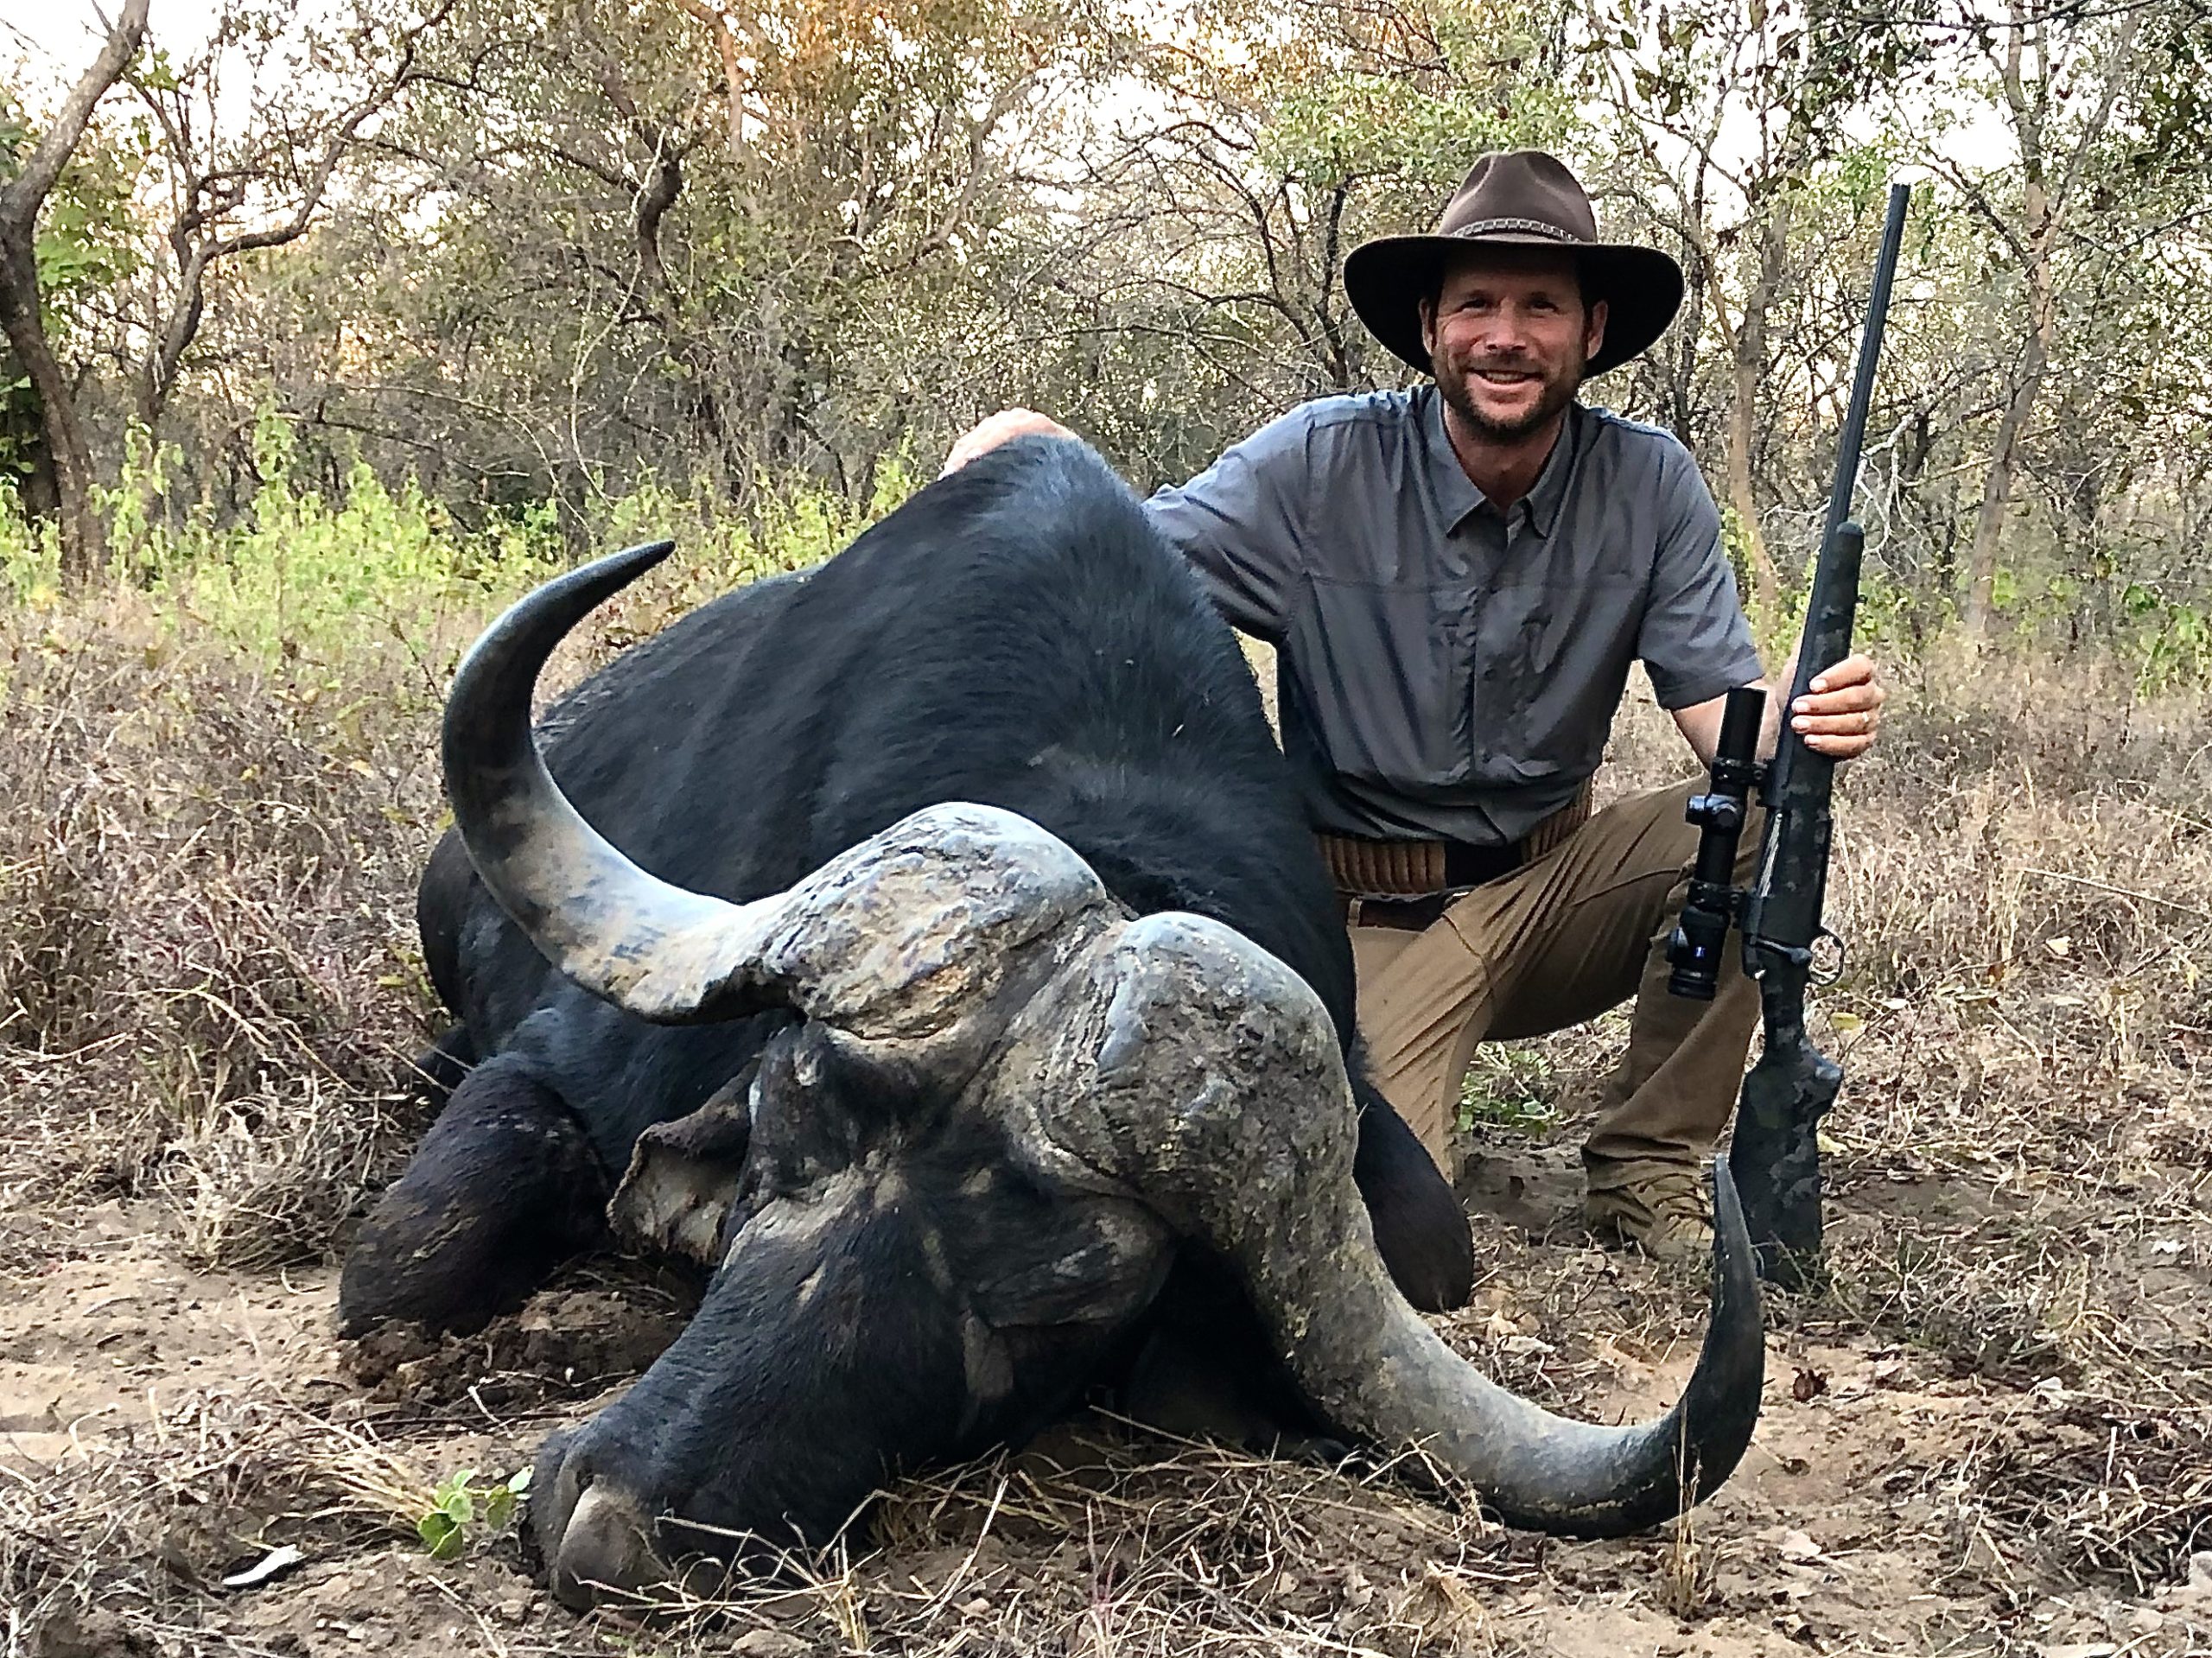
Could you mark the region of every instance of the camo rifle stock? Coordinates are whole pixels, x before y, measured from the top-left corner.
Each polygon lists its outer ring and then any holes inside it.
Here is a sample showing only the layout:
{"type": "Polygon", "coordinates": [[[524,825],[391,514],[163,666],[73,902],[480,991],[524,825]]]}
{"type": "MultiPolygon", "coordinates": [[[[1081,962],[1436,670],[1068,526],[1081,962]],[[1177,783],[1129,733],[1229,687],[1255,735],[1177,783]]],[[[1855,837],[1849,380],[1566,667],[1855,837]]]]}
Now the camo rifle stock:
{"type": "MultiPolygon", "coordinates": [[[[1745,1078],[1729,1158],[1763,1275],[1794,1288],[1816,1278],[1821,1251],[1821,1172],[1816,1127],[1840,1089],[1841,1069],[1812,1044],[1805,1027],[1806,994],[1819,938],[1833,824],[1831,794],[1834,762],[1805,746],[1786,727],[1764,792],[1768,813],[1760,866],[1743,905],[1745,970],[1758,981],[1765,1039],[1764,1055],[1745,1078]]],[[[1846,521],[1821,558],[1800,655],[1802,663],[1830,665],[1850,653],[1863,541],[1859,525],[1846,521]]],[[[1802,667],[1790,700],[1802,693],[1811,674],[1802,667]]]]}
{"type": "Polygon", "coordinates": [[[1805,1003],[1822,915],[1831,837],[1833,760],[1812,751],[1789,726],[1788,712],[1817,675],[1850,655],[1864,536],[1849,514],[1910,190],[1893,185],[1852,391],[1840,440],[1837,467],[1794,677],[1783,712],[1779,745],[1764,778],[1766,821],[1759,866],[1741,911],[1745,969],[1760,986],[1765,1051],[1744,1082],[1729,1160],[1764,1276],[1792,1287],[1815,1281],[1821,1271],[1822,1183],[1817,1128],[1841,1085],[1841,1069],[1814,1046],[1805,1029],[1805,1003]]]}

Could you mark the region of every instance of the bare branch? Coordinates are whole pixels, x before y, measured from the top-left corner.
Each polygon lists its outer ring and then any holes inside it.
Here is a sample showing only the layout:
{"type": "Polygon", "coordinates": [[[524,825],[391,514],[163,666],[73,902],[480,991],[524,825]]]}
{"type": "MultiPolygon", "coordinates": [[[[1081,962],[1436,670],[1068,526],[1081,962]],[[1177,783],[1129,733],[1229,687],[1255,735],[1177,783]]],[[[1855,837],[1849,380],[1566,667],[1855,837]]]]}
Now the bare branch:
{"type": "Polygon", "coordinates": [[[210,232],[245,204],[251,184],[266,179],[270,168],[242,162],[200,171],[184,125],[149,89],[141,86],[141,95],[159,120],[181,182],[182,202],[167,236],[177,262],[175,299],[155,327],[153,342],[138,372],[139,417],[149,423],[168,403],[204,314],[206,276],[211,265],[242,254],[288,245],[304,235],[319,213],[333,177],[366,123],[389,107],[416,79],[423,39],[449,16],[457,0],[438,0],[397,35],[394,59],[387,70],[331,122],[292,200],[289,213],[275,224],[221,235],[210,232]]]}
{"type": "Polygon", "coordinates": [[[121,16],[109,32],[99,53],[72,88],[16,176],[0,187],[0,233],[25,233],[81,140],[96,106],[136,54],[144,35],[149,0],[127,0],[121,16]]]}

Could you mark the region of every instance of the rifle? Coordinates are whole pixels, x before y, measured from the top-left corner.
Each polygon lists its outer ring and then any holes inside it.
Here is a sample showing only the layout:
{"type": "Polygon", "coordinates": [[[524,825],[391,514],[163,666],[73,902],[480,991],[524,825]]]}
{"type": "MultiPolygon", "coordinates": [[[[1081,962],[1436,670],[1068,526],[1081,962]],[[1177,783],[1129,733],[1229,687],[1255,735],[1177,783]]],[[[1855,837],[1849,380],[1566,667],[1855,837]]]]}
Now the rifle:
{"type": "MultiPolygon", "coordinates": [[[[1701,829],[1699,855],[1681,918],[1670,948],[1670,991],[1708,1001],[1713,994],[1729,922],[1741,926],[1744,971],[1759,983],[1765,1050],[1744,1082],[1728,1160],[1764,1277],[1794,1288],[1816,1281],[1821,1272],[1822,1185],[1816,1126],[1840,1091],[1841,1068],[1812,1045],[1805,1028],[1805,1001],[1819,941],[1832,831],[1832,760],[1810,750],[1784,717],[1775,759],[1762,768],[1755,757],[1765,696],[1755,687],[1729,693],[1709,791],[1692,800],[1688,817],[1701,829]],[[1758,872],[1747,892],[1732,887],[1732,871],[1750,788],[1759,785],[1767,813],[1758,872]]],[[[1892,186],[1805,625],[1785,711],[1809,690],[1809,681],[1850,654],[1865,537],[1848,514],[1861,461],[1865,428],[1910,189],[1892,186]]]]}

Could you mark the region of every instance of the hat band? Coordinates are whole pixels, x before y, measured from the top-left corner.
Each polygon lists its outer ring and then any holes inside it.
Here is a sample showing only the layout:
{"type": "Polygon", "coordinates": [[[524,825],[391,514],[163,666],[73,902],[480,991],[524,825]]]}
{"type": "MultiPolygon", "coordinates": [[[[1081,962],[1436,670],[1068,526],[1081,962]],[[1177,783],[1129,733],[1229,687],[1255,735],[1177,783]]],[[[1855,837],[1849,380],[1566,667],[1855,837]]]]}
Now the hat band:
{"type": "Polygon", "coordinates": [[[1538,219],[1507,216],[1481,220],[1461,226],[1447,233],[1464,238],[1502,232],[1533,233],[1553,240],[1580,245],[1586,242],[1586,238],[1560,227],[1538,219]]]}

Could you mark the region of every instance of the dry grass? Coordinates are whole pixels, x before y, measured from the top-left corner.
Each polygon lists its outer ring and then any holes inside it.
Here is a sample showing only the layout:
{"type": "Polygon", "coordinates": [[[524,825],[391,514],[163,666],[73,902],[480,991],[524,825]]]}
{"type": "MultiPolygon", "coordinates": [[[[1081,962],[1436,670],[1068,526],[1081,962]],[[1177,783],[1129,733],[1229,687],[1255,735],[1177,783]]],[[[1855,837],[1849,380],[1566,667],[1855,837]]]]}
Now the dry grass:
{"type": "Polygon", "coordinates": [[[414,1122],[398,1108],[405,1063],[423,1034],[409,886],[437,811],[424,738],[434,689],[415,666],[365,652],[361,671],[340,675],[298,664],[260,670],[225,652],[180,647],[143,612],[120,600],[94,613],[16,622],[1,635],[6,699],[0,705],[0,785],[12,808],[0,825],[0,1055],[10,1150],[5,1175],[11,1207],[98,1194],[161,1193],[178,1211],[186,1251],[195,1261],[245,1267],[312,1258],[414,1122]]]}
{"type": "Polygon", "coordinates": [[[1923,1194],[1910,1227],[1865,1227],[1840,1249],[1834,1311],[1937,1352],[1955,1366],[2031,1389],[2037,1410],[2014,1431],[1968,1448],[1948,1476],[2042,1570],[2115,1579],[2139,1590],[2185,1575],[2191,1554],[2212,1544],[2212,1024],[2205,1012],[2212,952],[2212,759],[2200,702],[2133,702],[2120,683],[2044,664],[2035,671],[1938,672],[1916,691],[1853,813],[1839,896],[1855,958],[1827,1005],[1857,1024],[1838,1036],[1858,1105],[1838,1114],[1839,1185],[1882,1216],[1878,1187],[1923,1194]]]}
{"type": "MultiPolygon", "coordinates": [[[[1824,1042],[1847,1067],[1847,1092],[1830,1121],[1834,1281],[1818,1300],[1777,1303],[1778,1322],[1805,1335],[1879,1337],[2021,1390],[2033,1407],[1977,1438],[1927,1478],[1949,1505],[1962,1560],[1974,1539],[2003,1536],[1997,1560],[2037,1581],[2101,1579],[2142,1591],[2186,1576],[2190,1558],[2212,1542],[2212,751],[2200,697],[2138,702],[2126,679],[2086,664],[1942,662],[1924,665],[1898,686],[1881,747],[1847,778],[1828,916],[1848,945],[1844,977],[1818,996],[1824,1042]]],[[[1474,1083],[1491,1141],[1516,1113],[1567,1146],[1580,1126],[1574,1095],[1618,1057],[1626,1026],[1618,1015],[1590,1028],[1486,1053],[1474,1083]]],[[[1681,771],[1661,715],[1644,706],[1617,729],[1611,788],[1649,787],[1681,771]]]]}
{"type": "MultiPolygon", "coordinates": [[[[518,1467],[548,1421],[577,1414],[576,1388],[632,1362],[577,1292],[527,1328],[364,1392],[328,1375],[177,1374],[138,1429],[92,1435],[45,1476],[0,1464],[0,1649],[211,1652],[345,1649],[957,1654],[1614,1653],[1663,1638],[1684,1651],[2037,1651],[2179,1583],[2212,1539],[2211,1017],[2212,778],[2202,697],[2146,705],[2086,668],[1932,666],[1905,684],[1882,752],[1850,777],[1832,908],[1852,947],[1846,976],[1820,1002],[1850,1082],[1833,1122],[1834,1283],[1821,1297],[1775,1301],[1778,1389],[1764,1463],[1688,1527],[1632,1545],[1541,1547],[1398,1484],[1085,1427],[1039,1449],[899,1487],[864,1534],[765,1579],[677,1594],[643,1631],[611,1616],[578,1622],[531,1594],[510,1539],[438,1568],[408,1542],[409,1509],[456,1467],[518,1467]],[[208,1577],[278,1541],[310,1554],[286,1590],[225,1595],[208,1577]],[[1794,1432],[1870,1426],[1846,1477],[1794,1432]],[[1791,1368],[1834,1377],[1820,1403],[1787,1415],[1791,1368]],[[1897,1557],[1896,1584],[1862,1562],[1897,1557]]],[[[412,878],[439,824],[432,756],[437,690],[474,619],[460,613],[405,641],[370,637],[341,664],[251,661],[121,600],[0,626],[0,1279],[27,1295],[84,1244],[75,1220],[114,1201],[183,1262],[249,1285],[292,1268],[327,1308],[327,1265],[351,1217],[421,1126],[404,1064],[432,1026],[411,927],[412,878]]],[[[1528,1226],[1484,1225],[1479,1299],[1446,1333],[1503,1380],[1563,1408],[1643,1412],[1678,1381],[1699,1317],[1691,1284],[1586,1246],[1561,1199],[1528,1226]]],[[[1569,1191],[1585,1085],[1618,1052],[1621,1020],[1483,1055],[1481,1145],[1532,1182],[1531,1212],[1569,1191]]],[[[1611,787],[1677,772],[1671,738],[1646,708],[1618,733],[1611,787]]],[[[2161,1635],[2112,1623],[2115,1652],[2204,1650],[2171,1612],[2161,1635]]],[[[673,601],[651,592],[608,622],[603,641],[651,627],[673,601]]],[[[0,1326],[0,1388],[37,1332],[0,1326]]]]}
{"type": "MultiPolygon", "coordinates": [[[[464,607],[363,626],[340,661],[289,652],[271,662],[123,593],[74,607],[0,617],[0,1115],[10,1139],[0,1187],[10,1207],[93,1196],[158,1194],[177,1211],[187,1258],[197,1264],[259,1268],[327,1255],[334,1228],[421,1129],[410,1063],[440,1024],[412,920],[414,880],[446,817],[435,771],[437,713],[454,664],[486,617],[464,607]]],[[[554,685],[674,613],[698,573],[685,569],[648,581],[607,610],[550,677],[554,685]]]]}
{"type": "Polygon", "coordinates": [[[807,1558],[788,1557],[755,1576],[676,1588],[645,1604],[665,1627],[709,1643],[763,1627],[797,1636],[812,1649],[1176,1654],[1191,1649],[1268,1655],[1289,1650],[1419,1653],[1477,1635],[1485,1623],[1484,1598],[1536,1580],[1533,1548],[1482,1520],[1471,1503],[1418,1502],[1382,1473],[1356,1483],[1321,1467],[1256,1460],[1206,1445],[1126,1432],[1124,1425],[1103,1420],[1052,1435],[1033,1448],[899,1486],[875,1515],[865,1551],[844,1540],[807,1558]]]}
{"type": "MultiPolygon", "coordinates": [[[[866,1546],[849,1537],[736,1579],[722,1573],[582,1621],[550,1609],[513,1650],[634,1651],[643,1627],[655,1651],[1185,1654],[1521,1652],[1490,1640],[1490,1600],[1537,1580],[1537,1549],[1482,1520],[1471,1506],[1421,1502],[1379,1478],[1357,1483],[1325,1471],[1131,1435],[1103,1420],[1033,1448],[902,1485],[882,1508],[866,1546]]],[[[225,1598],[219,1579],[282,1543],[302,1548],[312,1562],[365,1554],[397,1583],[425,1575],[404,1547],[442,1472],[405,1447],[277,1398],[251,1392],[205,1394],[170,1416],[143,1446],[98,1454],[61,1485],[0,1479],[0,1578],[17,1631],[92,1625],[118,1650],[286,1651],[294,1642],[238,1597],[225,1598]]],[[[445,1572],[447,1588],[508,1583],[518,1560],[515,1537],[478,1538],[468,1561],[445,1572]]],[[[496,1462],[523,1440],[505,1426],[440,1445],[496,1462]]]]}
{"type": "Polygon", "coordinates": [[[53,1623],[67,1628],[91,1609],[109,1650],[274,1650],[246,1630],[215,1638],[207,1610],[224,1595],[223,1577],[256,1563],[282,1543],[316,1558],[412,1536],[416,1520],[429,1508],[435,1477],[366,1426],[346,1425],[264,1386],[198,1393],[159,1417],[134,1442],[92,1444],[70,1464],[67,1479],[36,1481],[11,1468],[0,1476],[0,1595],[19,1640],[53,1623]]]}

